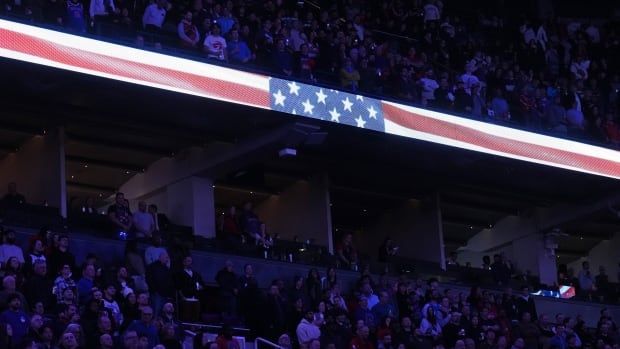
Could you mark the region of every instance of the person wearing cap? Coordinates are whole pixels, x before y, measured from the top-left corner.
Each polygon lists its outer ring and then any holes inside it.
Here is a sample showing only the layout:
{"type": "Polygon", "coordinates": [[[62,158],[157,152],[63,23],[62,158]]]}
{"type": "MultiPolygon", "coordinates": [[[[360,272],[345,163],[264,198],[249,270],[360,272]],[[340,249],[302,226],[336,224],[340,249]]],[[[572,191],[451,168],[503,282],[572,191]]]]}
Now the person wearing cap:
{"type": "Polygon", "coordinates": [[[307,311],[304,317],[297,326],[296,333],[299,343],[301,349],[305,349],[309,348],[311,341],[315,339],[319,339],[321,335],[321,332],[319,328],[315,323],[314,315],[313,311],[307,311]]]}

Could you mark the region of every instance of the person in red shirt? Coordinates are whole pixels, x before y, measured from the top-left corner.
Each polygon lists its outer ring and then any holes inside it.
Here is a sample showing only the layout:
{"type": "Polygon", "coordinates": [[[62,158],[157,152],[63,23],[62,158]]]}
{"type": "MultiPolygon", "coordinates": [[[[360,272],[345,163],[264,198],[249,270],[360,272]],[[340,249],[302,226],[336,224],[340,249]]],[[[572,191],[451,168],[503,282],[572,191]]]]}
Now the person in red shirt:
{"type": "Polygon", "coordinates": [[[359,327],[357,331],[357,335],[352,339],[350,344],[349,349],[375,349],[373,343],[369,339],[369,327],[365,325],[360,327],[359,327]]]}

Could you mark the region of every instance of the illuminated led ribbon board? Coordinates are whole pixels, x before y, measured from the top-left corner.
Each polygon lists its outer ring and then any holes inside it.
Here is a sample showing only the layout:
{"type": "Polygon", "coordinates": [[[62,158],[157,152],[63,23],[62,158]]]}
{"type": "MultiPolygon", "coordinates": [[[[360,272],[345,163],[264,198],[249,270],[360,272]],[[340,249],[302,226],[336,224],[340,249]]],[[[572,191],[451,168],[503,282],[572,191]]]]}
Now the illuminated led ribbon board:
{"type": "Polygon", "coordinates": [[[349,93],[232,69],[182,58],[127,47],[5,20],[0,20],[0,56],[8,58],[62,69],[181,93],[345,124],[391,134],[514,159],[618,179],[620,175],[620,152],[610,149],[491,124],[349,93]]]}

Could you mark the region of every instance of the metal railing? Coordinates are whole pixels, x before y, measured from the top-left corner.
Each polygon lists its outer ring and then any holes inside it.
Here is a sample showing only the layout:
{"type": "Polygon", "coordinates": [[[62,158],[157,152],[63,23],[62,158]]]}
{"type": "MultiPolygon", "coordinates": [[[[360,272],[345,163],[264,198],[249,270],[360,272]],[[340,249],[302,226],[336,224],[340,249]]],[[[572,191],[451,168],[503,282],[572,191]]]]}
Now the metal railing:
{"type": "Polygon", "coordinates": [[[261,343],[262,343],[269,346],[269,347],[277,349],[285,349],[285,348],[279,345],[261,337],[257,337],[254,342],[254,348],[257,349],[258,349],[258,344],[261,343]]]}

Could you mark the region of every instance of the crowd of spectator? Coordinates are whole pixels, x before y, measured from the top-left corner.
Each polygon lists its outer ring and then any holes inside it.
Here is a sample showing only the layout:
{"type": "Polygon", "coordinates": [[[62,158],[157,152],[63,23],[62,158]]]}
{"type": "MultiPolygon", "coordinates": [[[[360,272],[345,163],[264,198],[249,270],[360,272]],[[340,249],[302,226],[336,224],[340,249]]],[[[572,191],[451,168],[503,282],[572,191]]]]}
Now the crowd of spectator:
{"type": "Polygon", "coordinates": [[[620,141],[620,129],[617,121],[620,99],[620,70],[616,58],[620,53],[620,34],[617,23],[604,20],[561,20],[550,15],[537,19],[514,14],[498,13],[495,6],[471,4],[469,12],[460,14],[455,2],[438,0],[390,1],[297,1],[133,0],[93,0],[88,3],[81,0],[55,0],[37,1],[3,0],[2,11],[65,27],[68,31],[82,33],[89,32],[114,38],[135,38],[134,44],[199,56],[204,60],[226,62],[251,69],[258,69],[300,81],[339,84],[344,89],[397,98],[421,106],[449,111],[469,117],[495,122],[516,124],[541,132],[590,140],[616,147],[620,141]]]}
{"type": "MultiPolygon", "coordinates": [[[[3,230],[0,259],[0,346],[8,348],[180,348],[183,334],[181,319],[197,321],[206,310],[207,297],[214,297],[219,321],[231,324],[243,324],[251,330],[253,336],[263,336],[286,348],[328,348],[505,349],[552,349],[585,348],[610,349],[620,344],[620,334],[608,311],[604,308],[596,330],[590,331],[580,317],[570,318],[561,314],[539,314],[526,283],[516,294],[508,287],[502,292],[487,292],[474,285],[469,292],[442,288],[435,278],[425,281],[407,276],[395,277],[382,276],[377,279],[364,268],[354,285],[343,285],[335,268],[328,268],[324,274],[315,268],[289,281],[274,276],[269,284],[260,284],[250,263],[240,268],[230,260],[214,275],[205,279],[194,266],[191,254],[169,252],[158,232],[153,232],[151,241],[143,252],[138,251],[137,239],[126,241],[125,259],[114,265],[104,265],[96,255],[90,253],[79,266],[71,251],[69,236],[43,229],[37,234],[19,243],[13,230],[3,230]],[[217,289],[212,295],[205,292],[210,286],[217,289]]],[[[194,348],[240,348],[226,325],[212,343],[202,332],[195,337],[194,348]]],[[[492,269],[504,264],[500,258],[489,264],[492,269]]],[[[578,278],[586,277],[583,271],[578,278]]]]}

